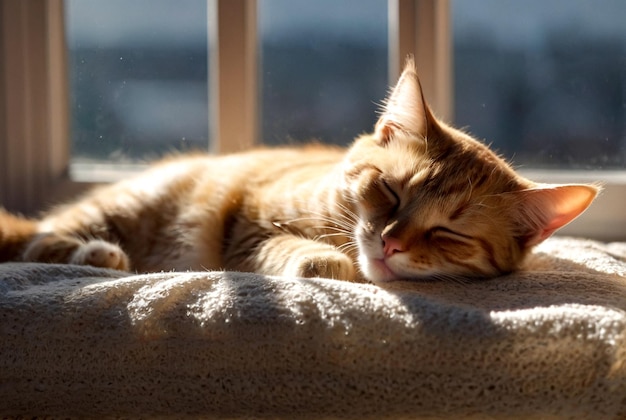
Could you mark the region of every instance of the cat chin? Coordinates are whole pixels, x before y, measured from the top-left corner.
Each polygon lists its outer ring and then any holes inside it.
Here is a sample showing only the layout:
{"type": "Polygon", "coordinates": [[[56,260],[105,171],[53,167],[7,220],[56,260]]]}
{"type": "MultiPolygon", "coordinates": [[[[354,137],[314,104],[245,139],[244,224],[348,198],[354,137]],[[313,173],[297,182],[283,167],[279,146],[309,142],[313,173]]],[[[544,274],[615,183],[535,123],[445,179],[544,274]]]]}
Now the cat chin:
{"type": "Polygon", "coordinates": [[[396,274],[386,263],[383,259],[370,258],[365,255],[360,255],[359,260],[359,266],[366,279],[375,283],[383,283],[401,279],[402,277],[396,274]]]}
{"type": "Polygon", "coordinates": [[[414,281],[425,282],[436,281],[448,278],[459,278],[461,277],[450,274],[446,274],[433,270],[425,270],[408,274],[404,273],[400,274],[393,270],[384,259],[372,258],[365,255],[359,255],[359,264],[361,271],[366,279],[374,283],[389,283],[395,281],[414,281]]]}

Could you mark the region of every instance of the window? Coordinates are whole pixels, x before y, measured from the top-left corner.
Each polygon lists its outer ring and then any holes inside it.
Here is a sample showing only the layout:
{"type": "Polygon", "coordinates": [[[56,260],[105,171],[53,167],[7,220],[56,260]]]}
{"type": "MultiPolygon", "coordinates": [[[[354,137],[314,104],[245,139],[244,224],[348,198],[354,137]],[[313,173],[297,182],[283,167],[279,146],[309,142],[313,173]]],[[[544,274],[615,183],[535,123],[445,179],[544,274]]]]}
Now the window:
{"type": "MultiPolygon", "coordinates": [[[[268,143],[304,141],[312,137],[343,144],[362,131],[369,130],[375,120],[376,103],[382,100],[390,80],[395,81],[406,53],[414,53],[427,98],[438,115],[488,140],[536,179],[554,182],[606,181],[607,188],[599,201],[567,233],[610,239],[625,239],[626,218],[622,213],[626,191],[624,164],[624,36],[620,18],[624,6],[617,0],[573,0],[564,11],[545,1],[520,2],[477,0],[470,4],[457,0],[353,0],[313,2],[300,0],[190,0],[175,3],[177,10],[156,20],[158,9],[170,7],[173,1],[28,0],[0,3],[0,54],[3,58],[0,76],[0,196],[8,209],[31,212],[83,189],[85,184],[69,177],[69,168],[107,158],[132,162],[161,154],[171,148],[208,148],[219,153],[249,147],[262,138],[268,143]],[[114,36],[100,43],[78,37],[81,29],[63,16],[65,7],[124,7],[132,30],[122,28],[125,19],[118,16],[114,36]],[[95,77],[96,94],[71,94],[68,85],[82,87],[95,77]],[[156,143],[146,157],[142,146],[128,141],[142,136],[156,143]],[[305,66],[312,72],[293,80],[287,65],[305,66]],[[324,25],[318,34],[295,35],[311,29],[299,16],[324,25]],[[80,117],[87,107],[109,109],[96,119],[80,117]],[[330,105],[344,109],[341,119],[327,112],[330,105]],[[172,24],[177,14],[185,17],[189,25],[172,24]],[[93,57],[105,58],[107,66],[94,66],[93,57]],[[68,110],[79,116],[69,128],[68,110]],[[574,36],[566,35],[570,24],[579,28],[574,36]],[[184,63],[167,64],[163,54],[184,63]],[[141,3],[150,12],[137,17],[141,3]],[[102,134],[104,129],[114,128],[117,134],[102,134]],[[284,50],[297,59],[284,60],[284,50]],[[174,115],[184,115],[186,125],[180,122],[174,115]],[[166,32],[167,43],[155,30],[166,32]],[[313,7],[332,12],[320,15],[313,7]],[[108,135],[116,140],[102,144],[108,135]],[[76,137],[70,148],[69,133],[76,137]],[[142,112],[129,109],[134,103],[142,112]]],[[[91,13],[93,31],[106,24],[107,12],[91,13]]]]}
{"type": "Polygon", "coordinates": [[[354,1],[344,0],[260,0],[258,6],[260,67],[259,76],[261,123],[260,141],[270,144],[305,142],[314,139],[326,142],[345,145],[350,143],[356,135],[371,130],[376,120],[377,104],[386,96],[388,81],[387,4],[386,0],[360,0],[356,9],[354,1]]]}
{"type": "Polygon", "coordinates": [[[207,149],[209,144],[208,109],[208,75],[207,4],[205,0],[186,0],[182,3],[165,0],[110,0],[65,0],[71,100],[72,163],[82,165],[83,170],[94,167],[93,162],[133,162],[149,160],[175,150],[207,149]]]}
{"type": "MultiPolygon", "coordinates": [[[[100,167],[94,163],[111,162],[118,165],[153,159],[172,150],[205,149],[209,148],[208,74],[207,9],[205,0],[187,0],[182,3],[167,1],[137,0],[133,1],[65,0],[71,100],[72,167],[84,178],[88,170],[100,167]]],[[[273,144],[316,140],[347,145],[356,134],[372,129],[376,118],[376,100],[384,97],[388,86],[387,63],[387,0],[362,0],[356,16],[351,1],[261,0],[258,4],[258,89],[260,122],[256,136],[258,142],[273,144]]],[[[101,172],[90,175],[96,179],[101,172]]]]}
{"type": "Polygon", "coordinates": [[[456,123],[491,142],[498,149],[517,164],[535,168],[597,169],[626,169],[626,26],[626,3],[618,0],[569,0],[566,7],[559,0],[475,0],[471,2],[455,0],[452,7],[454,40],[455,108],[456,123]]]}

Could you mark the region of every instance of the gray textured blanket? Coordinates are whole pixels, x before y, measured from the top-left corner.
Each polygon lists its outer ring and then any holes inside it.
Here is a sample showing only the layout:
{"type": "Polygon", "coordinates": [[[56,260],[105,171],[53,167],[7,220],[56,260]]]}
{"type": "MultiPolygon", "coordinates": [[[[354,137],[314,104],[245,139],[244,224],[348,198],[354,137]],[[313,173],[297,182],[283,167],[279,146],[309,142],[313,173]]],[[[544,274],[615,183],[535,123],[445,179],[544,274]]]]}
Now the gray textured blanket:
{"type": "Polygon", "coordinates": [[[397,418],[626,418],[626,244],[608,244],[572,239],[550,239],[533,254],[524,271],[492,280],[466,284],[431,282],[394,282],[382,287],[319,279],[274,278],[231,272],[165,273],[137,275],[86,267],[34,264],[0,264],[0,414],[6,417],[37,416],[88,418],[397,418]]]}

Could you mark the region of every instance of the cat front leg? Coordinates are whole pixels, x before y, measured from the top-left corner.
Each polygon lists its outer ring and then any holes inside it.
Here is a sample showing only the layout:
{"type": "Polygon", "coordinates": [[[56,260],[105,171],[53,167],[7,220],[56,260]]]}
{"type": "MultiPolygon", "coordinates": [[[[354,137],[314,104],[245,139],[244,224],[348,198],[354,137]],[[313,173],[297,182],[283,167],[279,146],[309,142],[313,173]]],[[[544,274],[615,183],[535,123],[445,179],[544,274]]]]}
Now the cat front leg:
{"type": "Polygon", "coordinates": [[[333,246],[325,243],[288,234],[281,234],[270,237],[257,246],[245,259],[244,265],[246,270],[261,273],[261,274],[311,278],[317,277],[353,281],[358,281],[356,269],[350,257],[333,246]]]}
{"type": "Polygon", "coordinates": [[[23,260],[29,262],[38,262],[85,265],[129,271],[130,266],[130,262],[126,254],[118,245],[98,239],[94,239],[85,241],[79,238],[68,235],[64,235],[53,233],[43,233],[35,236],[31,241],[24,252],[23,256],[23,260]]]}

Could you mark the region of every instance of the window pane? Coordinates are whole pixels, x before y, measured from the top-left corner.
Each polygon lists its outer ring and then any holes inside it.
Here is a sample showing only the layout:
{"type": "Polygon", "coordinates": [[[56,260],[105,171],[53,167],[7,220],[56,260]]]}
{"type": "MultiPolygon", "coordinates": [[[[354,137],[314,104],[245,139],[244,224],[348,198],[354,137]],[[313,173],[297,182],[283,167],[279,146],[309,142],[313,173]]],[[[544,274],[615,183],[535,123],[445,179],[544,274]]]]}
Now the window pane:
{"type": "Polygon", "coordinates": [[[506,156],[527,167],[562,168],[625,168],[626,159],[626,2],[619,0],[570,0],[566,2],[555,0],[453,0],[456,124],[469,127],[470,132],[489,141],[506,156]]]}
{"type": "Polygon", "coordinates": [[[74,162],[113,161],[134,161],[155,158],[169,151],[208,147],[207,46],[207,12],[205,0],[66,0],[67,32],[71,91],[72,129],[72,153],[74,162]]]}
{"type": "Polygon", "coordinates": [[[388,84],[387,67],[387,0],[259,0],[258,7],[261,59],[260,67],[261,111],[261,138],[267,144],[306,142],[314,138],[328,143],[347,144],[360,133],[372,130],[376,117],[377,106],[384,98],[388,84]]]}

